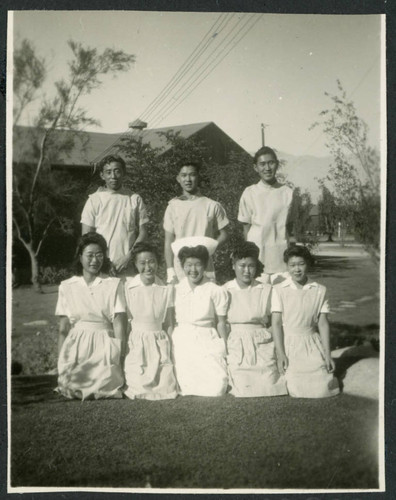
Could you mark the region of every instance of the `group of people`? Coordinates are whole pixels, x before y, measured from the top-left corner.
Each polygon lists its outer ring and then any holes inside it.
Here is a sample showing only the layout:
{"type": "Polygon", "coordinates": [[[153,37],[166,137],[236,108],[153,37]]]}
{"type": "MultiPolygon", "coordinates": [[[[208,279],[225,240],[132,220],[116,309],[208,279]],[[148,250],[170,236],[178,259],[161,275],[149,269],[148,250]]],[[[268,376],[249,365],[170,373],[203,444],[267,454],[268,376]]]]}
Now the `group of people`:
{"type": "Polygon", "coordinates": [[[76,253],[75,276],[61,283],[56,313],[60,318],[58,373],[58,392],[69,398],[117,398],[171,399],[178,395],[221,396],[229,390],[235,397],[255,397],[285,395],[296,397],[320,398],[336,395],[339,391],[330,352],[329,326],[327,316],[329,309],[325,287],[308,279],[307,271],[313,259],[305,246],[287,246],[286,223],[293,190],[277,182],[276,173],[279,162],[272,148],[263,147],[254,156],[254,168],[261,180],[243,192],[240,202],[238,219],[243,223],[244,240],[232,249],[230,261],[236,278],[221,286],[216,284],[212,256],[218,246],[227,240],[228,219],[221,204],[202,195],[199,189],[199,165],[190,161],[182,162],[176,178],[182,189],[182,196],[170,200],[164,216],[165,243],[164,254],[167,267],[167,283],[156,276],[160,262],[158,249],[147,241],[147,212],[141,197],[122,186],[126,170],[124,161],[119,156],[108,156],[101,161],[100,175],[105,184],[89,197],[82,214],[82,233],[76,253]]]}

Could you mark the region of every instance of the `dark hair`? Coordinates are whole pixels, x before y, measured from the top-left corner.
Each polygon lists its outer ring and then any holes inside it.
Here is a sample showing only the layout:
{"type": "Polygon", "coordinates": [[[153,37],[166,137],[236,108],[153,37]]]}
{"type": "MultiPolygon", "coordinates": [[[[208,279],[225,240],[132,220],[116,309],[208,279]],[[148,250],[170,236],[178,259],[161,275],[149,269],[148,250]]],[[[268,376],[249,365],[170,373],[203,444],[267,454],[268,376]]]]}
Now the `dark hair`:
{"type": "Polygon", "coordinates": [[[289,260],[293,257],[299,257],[304,259],[308,266],[312,266],[314,263],[314,259],[310,252],[309,251],[305,246],[297,245],[293,245],[289,247],[284,251],[284,262],[287,264],[289,260]]]}
{"type": "Polygon", "coordinates": [[[113,162],[119,163],[120,164],[122,168],[124,173],[126,172],[126,164],[123,158],[117,155],[107,155],[98,162],[96,170],[101,173],[103,172],[103,168],[107,165],[113,162]]]}
{"type": "Polygon", "coordinates": [[[279,163],[279,161],[275,152],[272,148],[265,146],[263,146],[255,153],[254,158],[254,164],[256,164],[259,157],[263,155],[269,154],[273,156],[274,160],[278,163],[279,163]]]}
{"type": "Polygon", "coordinates": [[[191,166],[194,167],[198,175],[200,172],[201,166],[200,162],[196,161],[197,160],[192,160],[185,158],[180,161],[177,166],[177,173],[179,174],[182,168],[187,166],[191,166]]]}
{"type": "Polygon", "coordinates": [[[73,267],[74,274],[80,276],[82,275],[83,271],[82,265],[80,259],[84,249],[91,244],[97,244],[101,249],[104,255],[104,259],[100,271],[108,274],[110,267],[110,261],[107,255],[107,245],[105,239],[99,234],[95,232],[88,232],[81,236],[78,241],[75,256],[73,267]]]}
{"type": "Polygon", "coordinates": [[[132,257],[131,259],[133,263],[134,263],[137,257],[140,253],[147,252],[153,253],[158,263],[160,259],[159,254],[159,253],[156,247],[150,243],[148,242],[137,242],[133,248],[132,253],[132,257]]]}
{"type": "Polygon", "coordinates": [[[209,255],[208,251],[206,247],[202,245],[199,245],[195,247],[182,247],[178,253],[178,257],[183,267],[187,258],[196,258],[200,260],[206,269],[209,259],[209,255]]]}
{"type": "Polygon", "coordinates": [[[247,241],[243,241],[237,245],[234,249],[231,254],[231,258],[234,265],[238,260],[250,257],[256,261],[256,273],[255,277],[259,276],[263,271],[264,267],[259,259],[259,255],[260,251],[258,247],[255,243],[247,241]]]}

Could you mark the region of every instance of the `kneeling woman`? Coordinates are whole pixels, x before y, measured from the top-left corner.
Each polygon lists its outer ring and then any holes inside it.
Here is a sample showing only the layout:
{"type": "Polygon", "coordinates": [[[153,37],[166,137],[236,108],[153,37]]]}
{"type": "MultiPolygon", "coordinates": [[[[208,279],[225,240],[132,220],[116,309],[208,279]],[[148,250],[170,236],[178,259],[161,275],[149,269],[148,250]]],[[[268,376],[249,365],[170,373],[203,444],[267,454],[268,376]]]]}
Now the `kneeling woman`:
{"type": "Polygon", "coordinates": [[[173,334],[174,355],[176,375],[182,395],[215,396],[221,396],[226,392],[228,381],[226,362],[226,315],[228,303],[227,293],[220,287],[207,279],[204,275],[205,270],[209,260],[209,253],[206,247],[202,245],[192,247],[183,247],[177,252],[186,277],[176,287],[176,295],[175,302],[177,326],[173,334]]]}
{"type": "Polygon", "coordinates": [[[147,243],[137,243],[134,248],[132,257],[139,274],[132,278],[127,278],[125,285],[125,292],[128,315],[131,322],[131,332],[128,344],[129,351],[125,360],[126,396],[132,399],[137,398],[153,400],[176,398],[177,394],[177,386],[172,364],[170,341],[166,329],[170,335],[174,326],[173,288],[169,286],[165,286],[156,275],[158,267],[158,258],[155,248],[147,243]]]}
{"type": "Polygon", "coordinates": [[[272,335],[267,328],[269,326],[271,285],[261,283],[255,280],[258,273],[259,261],[259,249],[253,242],[242,242],[232,253],[233,268],[236,278],[224,285],[229,295],[230,303],[228,314],[228,319],[231,329],[228,339],[228,366],[231,389],[231,394],[237,397],[254,397],[284,395],[287,393],[284,377],[279,374],[272,335]]]}
{"type": "Polygon", "coordinates": [[[125,314],[125,303],[119,279],[104,274],[109,268],[110,263],[106,256],[107,246],[103,237],[96,233],[91,232],[83,235],[78,243],[76,262],[76,275],[60,284],[56,315],[60,317],[58,375],[58,386],[57,391],[66,397],[77,399],[122,397],[121,387],[125,384],[120,362],[123,349],[125,314]]]}
{"type": "Polygon", "coordinates": [[[327,317],[329,309],[325,287],[309,279],[307,275],[308,266],[312,264],[313,259],[310,253],[305,247],[295,246],[284,251],[284,260],[287,265],[290,278],[274,287],[272,298],[272,318],[274,337],[280,371],[284,371],[289,394],[293,397],[310,398],[319,398],[332,396],[339,393],[338,381],[333,375],[335,365],[331,357],[329,324],[327,317]]]}

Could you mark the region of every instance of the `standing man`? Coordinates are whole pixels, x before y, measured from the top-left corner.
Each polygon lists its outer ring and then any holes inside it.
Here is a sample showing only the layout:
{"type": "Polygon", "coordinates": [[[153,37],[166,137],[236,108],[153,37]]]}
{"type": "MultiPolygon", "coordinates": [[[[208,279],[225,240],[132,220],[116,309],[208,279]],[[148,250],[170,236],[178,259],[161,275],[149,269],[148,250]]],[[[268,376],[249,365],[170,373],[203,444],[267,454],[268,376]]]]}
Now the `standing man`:
{"type": "Polygon", "coordinates": [[[261,147],[254,156],[254,169],[260,176],[260,182],[246,188],[241,197],[239,207],[238,220],[243,223],[244,240],[253,242],[260,248],[259,260],[264,264],[264,272],[269,275],[281,273],[287,269],[283,259],[283,253],[287,247],[286,223],[292,200],[293,190],[287,186],[279,183],[276,178],[276,174],[279,164],[275,151],[269,147],[261,147]]]}
{"type": "MultiPolygon", "coordinates": [[[[182,189],[182,195],[169,201],[164,217],[165,242],[164,251],[167,268],[167,279],[169,283],[179,281],[185,276],[178,259],[174,256],[171,246],[172,242],[178,239],[191,236],[206,236],[217,240],[220,246],[228,239],[227,227],[229,222],[224,209],[221,204],[201,194],[199,190],[199,173],[200,165],[196,162],[187,160],[182,162],[178,169],[178,174],[176,178],[182,189]]],[[[207,277],[214,280],[215,276],[213,262],[210,258],[206,273],[207,277]]]]}
{"type": "Polygon", "coordinates": [[[102,159],[99,165],[100,176],[105,185],[98,188],[96,192],[90,195],[84,207],[81,218],[82,228],[82,234],[92,231],[96,231],[104,237],[107,243],[109,256],[112,263],[113,273],[120,275],[129,275],[133,274],[131,259],[133,245],[148,238],[146,225],[149,220],[147,214],[146,208],[140,195],[133,193],[122,184],[126,173],[126,162],[118,155],[108,155],[102,159]]]}

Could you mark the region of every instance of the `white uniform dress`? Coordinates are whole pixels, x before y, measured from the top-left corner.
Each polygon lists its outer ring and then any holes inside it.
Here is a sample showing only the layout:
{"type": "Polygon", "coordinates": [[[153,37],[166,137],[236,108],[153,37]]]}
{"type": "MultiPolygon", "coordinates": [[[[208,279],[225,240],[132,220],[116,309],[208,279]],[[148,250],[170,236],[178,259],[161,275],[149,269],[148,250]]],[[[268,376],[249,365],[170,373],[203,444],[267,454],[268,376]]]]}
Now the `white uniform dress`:
{"type": "Polygon", "coordinates": [[[329,313],[329,308],[326,296],[326,288],[318,283],[309,281],[301,289],[297,288],[292,279],[288,279],[273,288],[271,312],[281,312],[283,325],[285,350],[289,363],[285,376],[289,394],[294,397],[317,398],[328,397],[338,394],[339,390],[338,381],[327,371],[324,352],[317,326],[320,313],[329,313]]]}
{"type": "Polygon", "coordinates": [[[228,297],[226,291],[206,278],[192,290],[186,277],[175,286],[176,292],[175,302],[177,326],[172,334],[176,375],[182,395],[215,396],[221,396],[226,392],[228,381],[225,345],[224,341],[219,335],[215,327],[216,315],[225,317],[228,305],[228,297]]]}
{"type": "Polygon", "coordinates": [[[100,187],[96,192],[90,195],[84,207],[81,217],[81,223],[95,228],[96,232],[102,235],[106,240],[108,247],[108,255],[110,259],[114,264],[118,264],[122,260],[132,247],[138,235],[139,227],[148,222],[147,210],[140,195],[133,193],[128,189],[124,187],[115,192],[109,191],[105,187],[100,187]]]}
{"type": "Polygon", "coordinates": [[[270,331],[263,326],[264,319],[270,315],[270,303],[271,285],[255,282],[247,288],[241,289],[235,279],[223,285],[229,295],[230,303],[228,314],[228,318],[231,328],[227,343],[228,347],[228,363],[229,379],[231,387],[231,394],[237,397],[254,397],[283,395],[287,394],[284,377],[279,374],[272,335],[270,331]]]}
{"type": "MultiPolygon", "coordinates": [[[[216,239],[218,231],[226,227],[230,223],[221,204],[211,199],[204,196],[200,196],[192,200],[181,197],[175,198],[169,201],[164,217],[164,230],[175,235],[176,240],[182,238],[192,236],[205,236],[216,239]]],[[[178,258],[174,258],[174,268],[179,281],[183,279],[185,275],[181,266],[178,258]]],[[[214,279],[214,268],[212,259],[210,258],[205,275],[214,279]]]]}
{"type": "Polygon", "coordinates": [[[273,185],[268,185],[260,180],[257,184],[247,187],[242,194],[239,205],[238,221],[251,225],[247,236],[247,240],[255,243],[260,249],[259,259],[264,265],[264,271],[269,274],[282,272],[286,270],[286,266],[283,260],[283,253],[287,247],[286,228],[287,217],[292,200],[292,189],[277,182],[273,185]]]}
{"type": "Polygon", "coordinates": [[[125,382],[120,365],[121,340],[115,338],[112,324],[115,313],[125,313],[125,303],[119,278],[98,276],[89,287],[82,276],[75,276],[60,283],[58,301],[55,315],[60,316],[67,316],[71,324],[71,328],[63,344],[58,361],[58,386],[57,391],[69,398],[85,399],[90,397],[97,398],[122,397],[121,388],[125,382]]]}
{"type": "Polygon", "coordinates": [[[154,284],[145,286],[142,282],[139,274],[133,278],[127,278],[125,285],[125,293],[128,315],[131,321],[131,331],[128,344],[129,351],[126,357],[124,366],[126,383],[125,395],[132,399],[137,398],[154,400],[175,398],[177,394],[177,385],[171,358],[171,347],[169,338],[162,326],[169,308],[173,307],[173,288],[165,285],[157,278],[154,284]]]}

